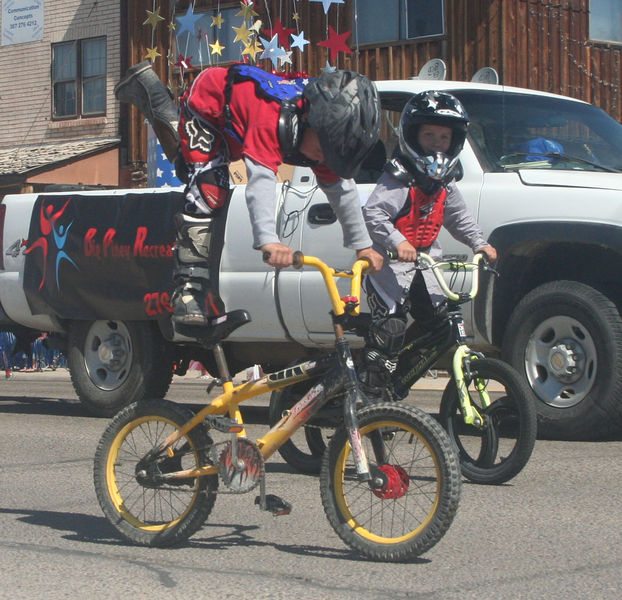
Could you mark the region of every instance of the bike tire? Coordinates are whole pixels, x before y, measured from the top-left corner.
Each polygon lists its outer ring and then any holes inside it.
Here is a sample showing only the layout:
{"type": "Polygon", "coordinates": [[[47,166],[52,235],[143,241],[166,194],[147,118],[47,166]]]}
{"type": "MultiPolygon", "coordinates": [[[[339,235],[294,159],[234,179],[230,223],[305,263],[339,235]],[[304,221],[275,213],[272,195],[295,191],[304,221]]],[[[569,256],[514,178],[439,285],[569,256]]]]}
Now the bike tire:
{"type": "Polygon", "coordinates": [[[484,430],[464,423],[457,387],[453,378],[449,381],[442,395],[439,417],[441,423],[458,449],[463,477],[480,484],[501,484],[515,477],[526,465],[533,451],[537,433],[537,419],[535,406],[530,389],[510,365],[495,359],[478,359],[472,361],[470,366],[472,377],[484,380],[492,402],[488,408],[483,408],[472,380],[468,389],[473,405],[487,418],[484,430]]]}
{"type": "Polygon", "coordinates": [[[178,484],[159,485],[139,482],[138,471],[152,468],[170,472],[210,464],[207,453],[212,441],[203,426],[195,427],[181,438],[172,448],[179,454],[138,468],[138,463],[146,454],[184,424],[194,414],[188,409],[166,400],[150,400],[133,403],[118,413],[103,433],[97,448],[94,463],[94,482],[97,498],[106,518],[123,537],[134,544],[143,546],[164,547],[178,544],[186,540],[198,530],[206,520],[214,505],[218,483],[218,475],[204,476],[178,484]]]}
{"type": "MultiPolygon", "coordinates": [[[[318,417],[312,419],[280,447],[278,451],[282,458],[293,468],[300,472],[315,475],[320,473],[323,455],[330,438],[342,419],[337,419],[332,423],[322,420],[321,409],[318,417]]],[[[280,421],[284,413],[292,407],[318,380],[312,378],[272,392],[269,405],[269,423],[271,427],[280,421]]]]}
{"type": "Polygon", "coordinates": [[[347,434],[344,427],[339,428],[331,440],[323,458],[320,482],[322,503],[329,522],[339,537],[349,546],[364,556],[377,561],[400,562],[415,558],[433,547],[443,536],[451,524],[458,508],[462,483],[458,458],[453,445],[447,434],[433,418],[419,409],[399,403],[383,403],[367,407],[358,412],[359,430],[371,469],[382,467],[404,475],[400,486],[374,490],[366,483],[358,481],[347,434]],[[381,433],[389,460],[378,466],[372,447],[371,437],[376,431],[381,433]]]}

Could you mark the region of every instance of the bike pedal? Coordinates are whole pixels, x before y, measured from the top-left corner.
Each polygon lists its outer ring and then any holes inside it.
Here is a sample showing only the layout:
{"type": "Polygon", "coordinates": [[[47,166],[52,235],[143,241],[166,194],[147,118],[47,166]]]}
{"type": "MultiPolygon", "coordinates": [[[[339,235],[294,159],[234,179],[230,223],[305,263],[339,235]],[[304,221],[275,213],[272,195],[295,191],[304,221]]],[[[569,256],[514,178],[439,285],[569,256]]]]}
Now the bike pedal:
{"type": "Polygon", "coordinates": [[[291,513],[292,505],[276,495],[270,494],[265,495],[265,506],[262,507],[261,496],[257,496],[255,499],[255,503],[263,510],[270,512],[275,516],[286,515],[291,513]]]}
{"type": "Polygon", "coordinates": [[[239,433],[244,429],[244,425],[233,419],[220,415],[209,415],[205,417],[205,421],[208,426],[221,432],[228,433],[239,433]]]}

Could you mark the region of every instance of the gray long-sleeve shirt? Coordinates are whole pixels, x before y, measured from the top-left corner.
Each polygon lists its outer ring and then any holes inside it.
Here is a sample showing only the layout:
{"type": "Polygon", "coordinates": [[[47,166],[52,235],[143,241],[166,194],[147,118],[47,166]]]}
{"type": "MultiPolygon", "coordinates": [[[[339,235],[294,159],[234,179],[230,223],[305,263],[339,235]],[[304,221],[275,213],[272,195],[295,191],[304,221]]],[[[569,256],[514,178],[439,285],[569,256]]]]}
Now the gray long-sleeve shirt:
{"type": "MultiPolygon", "coordinates": [[[[387,250],[396,251],[397,245],[406,240],[405,236],[395,228],[394,221],[407,200],[409,189],[386,171],[381,177],[363,209],[365,221],[376,250],[386,255],[387,250]]],[[[443,225],[455,239],[467,245],[475,252],[488,244],[484,237],[480,228],[468,209],[461,194],[453,183],[448,185],[443,225]]],[[[408,292],[416,271],[412,263],[392,261],[385,258],[384,266],[380,271],[369,276],[376,289],[386,298],[400,305],[408,298],[408,292]]],[[[431,271],[423,271],[424,279],[432,300],[436,304],[445,298],[431,271]]],[[[440,244],[436,239],[429,249],[421,249],[437,260],[443,255],[440,244]]]]}
{"type": "MultiPolygon", "coordinates": [[[[270,169],[245,157],[248,179],[246,190],[246,201],[252,225],[253,237],[253,247],[257,249],[266,244],[280,242],[276,229],[275,217],[276,199],[276,176],[270,169]]],[[[343,231],[343,245],[348,248],[356,250],[370,247],[372,242],[364,222],[357,189],[353,180],[341,179],[330,185],[320,184],[320,188],[324,192],[340,223],[343,231]]]]}

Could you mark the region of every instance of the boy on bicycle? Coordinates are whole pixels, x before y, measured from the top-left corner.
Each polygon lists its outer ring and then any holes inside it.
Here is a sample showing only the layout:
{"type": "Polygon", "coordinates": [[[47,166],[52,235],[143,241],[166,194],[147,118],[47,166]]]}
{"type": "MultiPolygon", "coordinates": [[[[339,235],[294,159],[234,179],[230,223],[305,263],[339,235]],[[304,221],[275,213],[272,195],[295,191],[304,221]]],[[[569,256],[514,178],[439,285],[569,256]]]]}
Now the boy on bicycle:
{"type": "Polygon", "coordinates": [[[441,226],[445,226],[454,238],[470,247],[475,252],[484,252],[490,261],[496,261],[497,252],[483,237],[482,231],[468,210],[461,194],[453,181],[461,170],[458,157],[465,140],[469,118],[460,101],[447,92],[427,91],[414,95],[403,109],[398,130],[399,146],[383,173],[363,209],[366,224],[375,248],[384,254],[391,252],[398,260],[386,260],[381,270],[366,277],[365,287],[373,322],[368,334],[363,355],[365,364],[359,374],[364,393],[372,400],[381,399],[396,365],[396,356],[404,341],[408,312],[423,331],[432,330],[442,322],[444,297],[432,273],[415,269],[417,251],[424,251],[437,260],[443,255],[437,239],[441,226]]]}

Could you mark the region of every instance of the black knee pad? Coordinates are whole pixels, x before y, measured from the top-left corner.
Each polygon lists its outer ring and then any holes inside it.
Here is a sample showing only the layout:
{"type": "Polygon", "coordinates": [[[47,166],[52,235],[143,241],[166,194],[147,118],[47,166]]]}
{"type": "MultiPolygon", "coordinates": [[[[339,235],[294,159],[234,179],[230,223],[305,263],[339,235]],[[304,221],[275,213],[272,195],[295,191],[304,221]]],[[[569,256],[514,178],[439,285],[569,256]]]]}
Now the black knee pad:
{"type": "Polygon", "coordinates": [[[377,349],[387,356],[394,356],[401,348],[403,344],[406,328],[406,319],[400,316],[390,315],[390,316],[382,318],[372,323],[366,337],[366,345],[371,348],[377,349]]]}

